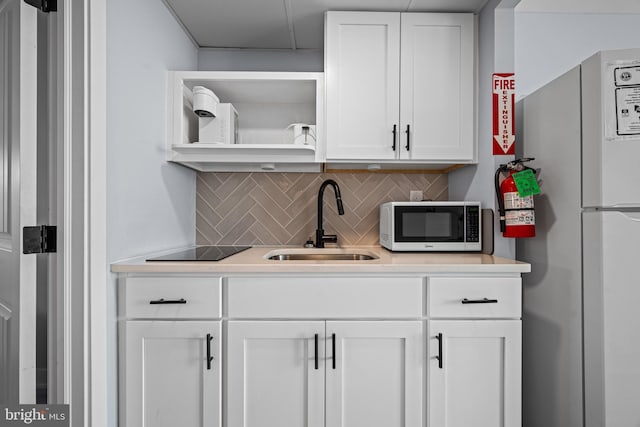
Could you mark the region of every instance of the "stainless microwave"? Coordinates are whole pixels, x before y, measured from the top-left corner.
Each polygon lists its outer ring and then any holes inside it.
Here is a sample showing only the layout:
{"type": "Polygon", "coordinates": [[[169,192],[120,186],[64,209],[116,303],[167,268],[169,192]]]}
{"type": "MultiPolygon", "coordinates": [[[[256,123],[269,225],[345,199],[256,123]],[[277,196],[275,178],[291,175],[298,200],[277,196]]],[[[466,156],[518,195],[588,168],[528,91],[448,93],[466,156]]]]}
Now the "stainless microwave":
{"type": "Polygon", "coordinates": [[[422,202],[390,202],[382,204],[380,208],[380,245],[388,249],[394,251],[481,251],[481,209],[480,202],[458,201],[424,201],[422,202]]]}

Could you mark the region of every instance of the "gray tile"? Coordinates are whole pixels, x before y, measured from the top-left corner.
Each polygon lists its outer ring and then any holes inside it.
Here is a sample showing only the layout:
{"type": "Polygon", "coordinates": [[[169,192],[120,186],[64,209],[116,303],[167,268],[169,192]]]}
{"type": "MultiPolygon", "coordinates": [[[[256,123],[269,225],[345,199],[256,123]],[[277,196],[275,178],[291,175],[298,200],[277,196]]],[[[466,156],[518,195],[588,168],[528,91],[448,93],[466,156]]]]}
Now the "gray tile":
{"type": "Polygon", "coordinates": [[[202,244],[303,244],[310,236],[314,238],[316,224],[317,192],[324,179],[334,179],[339,183],[345,206],[345,216],[338,216],[332,189],[327,189],[324,204],[324,228],[327,233],[338,234],[342,245],[377,244],[378,238],[379,204],[394,200],[408,200],[410,190],[418,189],[423,191],[426,198],[437,200],[446,200],[448,193],[448,180],[446,175],[429,174],[343,174],[267,173],[200,173],[197,180],[196,219],[196,240],[202,244]]]}

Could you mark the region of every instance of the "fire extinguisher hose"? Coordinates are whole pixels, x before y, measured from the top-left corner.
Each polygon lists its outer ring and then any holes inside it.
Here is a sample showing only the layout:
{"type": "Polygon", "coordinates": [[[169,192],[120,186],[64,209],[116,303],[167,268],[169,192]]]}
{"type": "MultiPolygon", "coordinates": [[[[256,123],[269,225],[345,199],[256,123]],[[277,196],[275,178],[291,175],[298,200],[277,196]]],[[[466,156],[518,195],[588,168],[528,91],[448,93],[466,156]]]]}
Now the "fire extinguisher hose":
{"type": "Polygon", "coordinates": [[[506,228],[505,213],[505,207],[503,198],[501,194],[500,187],[499,179],[502,172],[507,170],[506,166],[503,168],[501,164],[501,167],[496,170],[495,177],[495,189],[498,203],[499,217],[500,228],[500,232],[504,233],[506,228]]]}

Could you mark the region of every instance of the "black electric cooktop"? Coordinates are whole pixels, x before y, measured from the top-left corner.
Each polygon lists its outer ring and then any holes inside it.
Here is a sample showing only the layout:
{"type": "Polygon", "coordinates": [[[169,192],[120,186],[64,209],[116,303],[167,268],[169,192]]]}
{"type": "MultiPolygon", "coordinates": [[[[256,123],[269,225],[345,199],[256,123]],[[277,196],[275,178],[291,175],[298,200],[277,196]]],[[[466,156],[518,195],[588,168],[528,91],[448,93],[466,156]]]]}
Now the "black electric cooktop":
{"type": "Polygon", "coordinates": [[[245,250],[251,248],[251,246],[201,246],[157,257],[147,259],[146,261],[218,261],[245,250]]]}

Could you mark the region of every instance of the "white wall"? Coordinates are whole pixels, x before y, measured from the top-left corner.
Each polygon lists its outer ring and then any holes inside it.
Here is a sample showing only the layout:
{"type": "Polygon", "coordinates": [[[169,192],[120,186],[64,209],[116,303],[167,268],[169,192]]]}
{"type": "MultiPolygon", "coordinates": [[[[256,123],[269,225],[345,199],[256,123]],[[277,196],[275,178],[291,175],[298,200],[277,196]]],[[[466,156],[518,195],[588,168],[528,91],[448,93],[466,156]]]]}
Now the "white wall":
{"type": "Polygon", "coordinates": [[[521,12],[516,7],[515,24],[515,53],[516,91],[518,99],[529,94],[569,70],[588,57],[600,50],[631,48],[640,47],[638,32],[640,25],[640,14],[595,14],[573,13],[543,13],[521,12]]]}
{"type": "Polygon", "coordinates": [[[166,125],[167,121],[166,106],[167,69],[189,70],[197,68],[197,50],[160,0],[110,0],[108,4],[108,88],[107,114],[108,126],[108,258],[112,261],[160,249],[195,243],[195,173],[183,167],[165,162],[166,125]]]}
{"type": "MultiPolygon", "coordinates": [[[[107,5],[107,255],[110,262],[158,250],[195,243],[195,173],[181,166],[165,162],[166,120],[166,71],[173,69],[189,70],[197,68],[197,50],[160,0],[110,0],[107,5]]],[[[109,314],[108,325],[108,426],[117,426],[117,367],[115,279],[110,277],[110,292],[106,306],[109,314]]]]}
{"type": "MultiPolygon", "coordinates": [[[[479,92],[478,137],[479,163],[453,172],[449,174],[449,199],[480,200],[484,206],[496,210],[493,186],[493,176],[498,164],[510,160],[513,156],[492,156],[491,128],[492,124],[490,82],[493,71],[508,72],[513,71],[513,49],[509,40],[504,40],[503,49],[495,55],[495,8],[510,3],[516,4],[519,0],[490,0],[480,13],[478,22],[479,30],[479,50],[478,57],[479,79],[479,92]],[[496,60],[498,65],[506,63],[506,68],[496,69],[496,60]]],[[[283,71],[323,71],[323,55],[321,51],[309,50],[285,51],[243,50],[239,49],[201,49],[199,53],[199,70],[283,71]]],[[[515,245],[513,239],[503,239],[496,229],[495,254],[507,257],[515,257],[515,245]]],[[[510,38],[511,23],[507,22],[506,29],[510,38]]],[[[505,14],[513,13],[512,9],[505,8],[505,14]]]]}
{"type": "MultiPolygon", "coordinates": [[[[504,239],[498,229],[496,200],[494,188],[494,174],[499,164],[511,160],[514,156],[492,156],[492,108],[491,77],[494,72],[512,72],[513,53],[507,50],[496,51],[496,46],[504,46],[495,38],[503,36],[502,32],[511,33],[511,26],[509,19],[510,9],[499,12],[498,19],[503,18],[505,22],[498,22],[498,30],[496,34],[496,8],[503,3],[499,0],[489,0],[479,15],[478,26],[478,53],[477,112],[478,164],[464,167],[449,174],[449,198],[453,200],[479,200],[484,208],[490,208],[494,210],[494,254],[499,256],[515,258],[515,244],[513,239],[504,239]]],[[[509,41],[505,40],[506,46],[510,46],[509,41]]]]}
{"type": "Polygon", "coordinates": [[[200,49],[198,56],[198,69],[209,71],[280,71],[303,72],[322,72],[324,69],[323,50],[263,50],[241,49],[200,49]]]}

